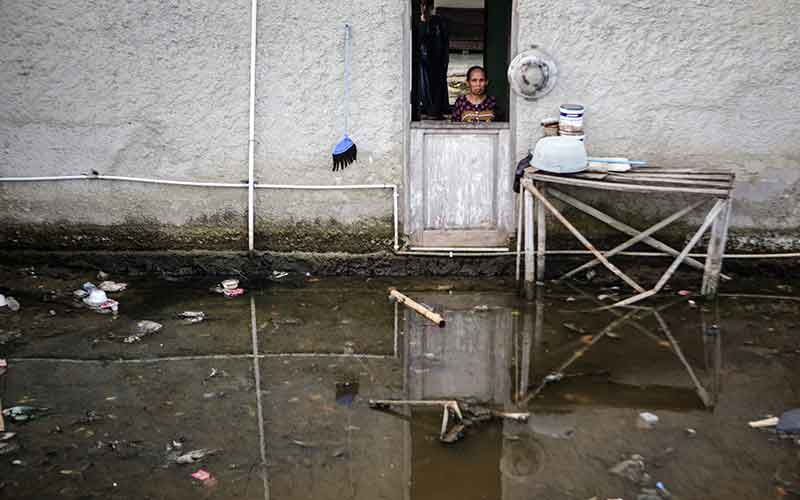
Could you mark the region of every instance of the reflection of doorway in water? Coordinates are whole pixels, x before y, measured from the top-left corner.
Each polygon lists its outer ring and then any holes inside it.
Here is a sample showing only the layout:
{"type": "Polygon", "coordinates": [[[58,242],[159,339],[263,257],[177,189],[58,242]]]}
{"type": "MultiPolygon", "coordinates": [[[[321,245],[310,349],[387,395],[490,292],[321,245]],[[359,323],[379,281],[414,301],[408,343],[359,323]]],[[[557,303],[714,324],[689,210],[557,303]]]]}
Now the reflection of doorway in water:
{"type": "Polygon", "coordinates": [[[472,294],[428,294],[420,296],[419,300],[444,309],[447,326],[441,329],[410,311],[405,311],[407,390],[408,399],[476,399],[480,402],[503,406],[511,403],[511,365],[514,352],[512,344],[513,307],[516,297],[512,294],[472,294]]]}
{"type": "Polygon", "coordinates": [[[450,445],[441,444],[438,439],[438,429],[441,418],[441,411],[419,410],[412,410],[413,423],[411,427],[411,500],[454,498],[461,500],[500,498],[501,491],[500,464],[502,449],[502,426],[497,423],[485,424],[460,441],[450,445]]]}
{"type": "MultiPolygon", "coordinates": [[[[447,327],[439,328],[410,311],[404,311],[406,391],[407,399],[476,399],[481,402],[503,407],[510,405],[512,392],[513,356],[514,294],[482,294],[478,293],[450,294],[419,294],[415,299],[441,310],[447,319],[447,327]]],[[[451,445],[443,445],[438,438],[442,409],[415,409],[411,411],[410,440],[411,499],[441,498],[480,499],[501,497],[501,464],[504,452],[501,422],[485,423],[468,430],[467,437],[451,445]]]]}

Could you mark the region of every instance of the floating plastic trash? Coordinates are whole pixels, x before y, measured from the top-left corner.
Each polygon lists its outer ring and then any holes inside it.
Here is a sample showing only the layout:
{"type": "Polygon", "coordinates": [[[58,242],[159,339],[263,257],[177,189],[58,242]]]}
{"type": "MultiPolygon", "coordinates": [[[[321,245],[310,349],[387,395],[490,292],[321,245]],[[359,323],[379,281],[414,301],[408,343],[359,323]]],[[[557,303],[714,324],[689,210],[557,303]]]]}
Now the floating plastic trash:
{"type": "Polygon", "coordinates": [[[191,474],[192,477],[198,480],[203,481],[209,480],[211,476],[209,472],[203,469],[199,469],[199,470],[191,474]]]}
{"type": "Polygon", "coordinates": [[[127,283],[117,283],[113,281],[105,281],[99,284],[99,288],[106,292],[111,292],[111,293],[124,291],[128,287],[127,283]]]}
{"type": "Polygon", "coordinates": [[[92,288],[89,294],[89,296],[83,299],[84,303],[93,306],[99,306],[108,300],[108,298],[105,291],[97,288],[92,288]]]}
{"type": "Polygon", "coordinates": [[[336,383],[336,403],[345,406],[351,406],[359,390],[359,383],[354,381],[347,381],[347,382],[336,383]]]}
{"type": "Polygon", "coordinates": [[[236,289],[239,287],[239,281],[235,279],[229,279],[225,280],[220,283],[223,289],[227,290],[231,290],[236,289]]]}
{"type": "Polygon", "coordinates": [[[794,409],[784,412],[781,416],[777,424],[776,429],[778,432],[795,433],[800,433],[800,409],[794,409]]]}

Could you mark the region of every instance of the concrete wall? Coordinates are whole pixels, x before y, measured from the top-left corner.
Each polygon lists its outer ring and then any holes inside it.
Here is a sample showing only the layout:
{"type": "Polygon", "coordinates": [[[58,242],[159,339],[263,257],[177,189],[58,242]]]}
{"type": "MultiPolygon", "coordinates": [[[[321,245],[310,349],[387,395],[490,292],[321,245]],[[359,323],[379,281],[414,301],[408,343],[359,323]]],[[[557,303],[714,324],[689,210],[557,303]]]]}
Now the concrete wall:
{"type": "MultiPolygon", "coordinates": [[[[111,2],[42,0],[0,3],[0,176],[74,175],[94,169],[103,174],[169,179],[234,182],[247,179],[250,30],[250,2],[174,1],[111,2]]],[[[259,1],[258,29],[255,172],[258,182],[290,184],[363,184],[400,182],[402,169],[403,100],[397,90],[401,80],[404,1],[354,1],[344,5],[316,0],[287,2],[259,1]],[[352,135],[360,148],[359,163],[340,173],[331,173],[331,148],[342,137],[343,24],[353,22],[352,135]]],[[[247,191],[81,181],[40,184],[0,184],[0,216],[6,245],[16,247],[83,248],[247,248],[247,191]]],[[[391,236],[391,191],[308,193],[304,192],[257,191],[257,245],[260,249],[384,249],[391,236]]]]}
{"type": "MultiPolygon", "coordinates": [[[[554,93],[535,103],[517,100],[517,149],[520,156],[537,136],[539,119],[556,114],[558,103],[577,101],[587,105],[587,142],[592,154],[626,155],[659,163],[733,167],[739,178],[732,229],[748,247],[799,248],[800,209],[796,202],[800,186],[798,76],[800,53],[796,19],[800,9],[798,0],[767,0],[763,2],[518,0],[519,48],[535,43],[551,53],[559,65],[560,79],[554,93]]],[[[104,174],[162,178],[236,182],[247,178],[248,91],[250,2],[156,1],[97,3],[92,0],[0,2],[0,176],[76,174],[94,169],[104,174]]],[[[402,183],[404,139],[404,24],[409,11],[407,0],[354,0],[350,2],[260,0],[258,23],[255,171],[258,182],[297,184],[402,183]],[[359,148],[359,162],[340,173],[330,173],[330,150],[342,133],[342,24],[353,22],[352,135],[359,148]]],[[[0,184],[0,240],[5,248],[246,248],[246,190],[207,189],[123,183],[65,182],[54,184],[0,184]]],[[[391,198],[388,191],[323,193],[258,191],[256,248],[365,251],[391,248],[391,198]]],[[[676,201],[634,198],[622,205],[630,217],[649,218],[670,208],[676,201]]]]}
{"type": "MultiPolygon", "coordinates": [[[[592,3],[579,0],[521,0],[519,8],[519,49],[536,44],[549,52],[559,65],[559,82],[552,93],[535,103],[518,100],[517,144],[520,155],[531,142],[531,131],[537,131],[539,121],[546,116],[557,116],[559,103],[578,102],[588,107],[585,122],[587,147],[591,155],[639,158],[661,165],[693,165],[731,168],[737,175],[731,243],[736,247],[800,248],[800,154],[796,145],[800,142],[800,103],[793,96],[800,92],[800,32],[797,25],[800,3],[796,0],[736,1],[714,1],[612,0],[592,3]]],[[[618,204],[614,194],[615,212],[626,212],[631,219],[666,210],[681,202],[660,198],[633,196],[618,204]]]]}

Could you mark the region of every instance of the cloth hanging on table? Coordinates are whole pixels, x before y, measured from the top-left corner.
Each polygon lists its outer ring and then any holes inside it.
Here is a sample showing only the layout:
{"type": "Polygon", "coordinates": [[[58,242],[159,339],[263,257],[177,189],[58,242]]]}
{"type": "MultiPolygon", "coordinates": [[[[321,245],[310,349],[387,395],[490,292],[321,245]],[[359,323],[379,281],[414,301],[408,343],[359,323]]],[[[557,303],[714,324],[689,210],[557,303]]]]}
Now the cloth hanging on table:
{"type": "Polygon", "coordinates": [[[527,156],[520,161],[517,166],[515,172],[515,176],[513,184],[513,191],[519,194],[521,186],[520,187],[522,177],[524,176],[524,170],[529,167],[533,155],[529,152],[527,156]]]}
{"type": "Polygon", "coordinates": [[[449,62],[449,33],[446,20],[439,15],[433,15],[425,22],[419,22],[416,28],[419,54],[418,65],[418,112],[423,115],[428,115],[435,118],[441,118],[443,114],[449,112],[449,104],[447,78],[447,73],[449,62]]]}

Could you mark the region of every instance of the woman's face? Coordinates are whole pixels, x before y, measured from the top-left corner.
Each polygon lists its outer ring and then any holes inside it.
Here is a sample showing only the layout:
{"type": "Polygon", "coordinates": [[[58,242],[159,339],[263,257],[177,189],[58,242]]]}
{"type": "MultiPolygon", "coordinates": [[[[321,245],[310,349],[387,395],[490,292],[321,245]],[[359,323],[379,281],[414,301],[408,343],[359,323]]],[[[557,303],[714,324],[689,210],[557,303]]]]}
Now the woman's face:
{"type": "Polygon", "coordinates": [[[469,76],[467,81],[470,89],[470,93],[477,96],[485,95],[486,88],[488,81],[484,72],[480,70],[473,70],[469,76]]]}

